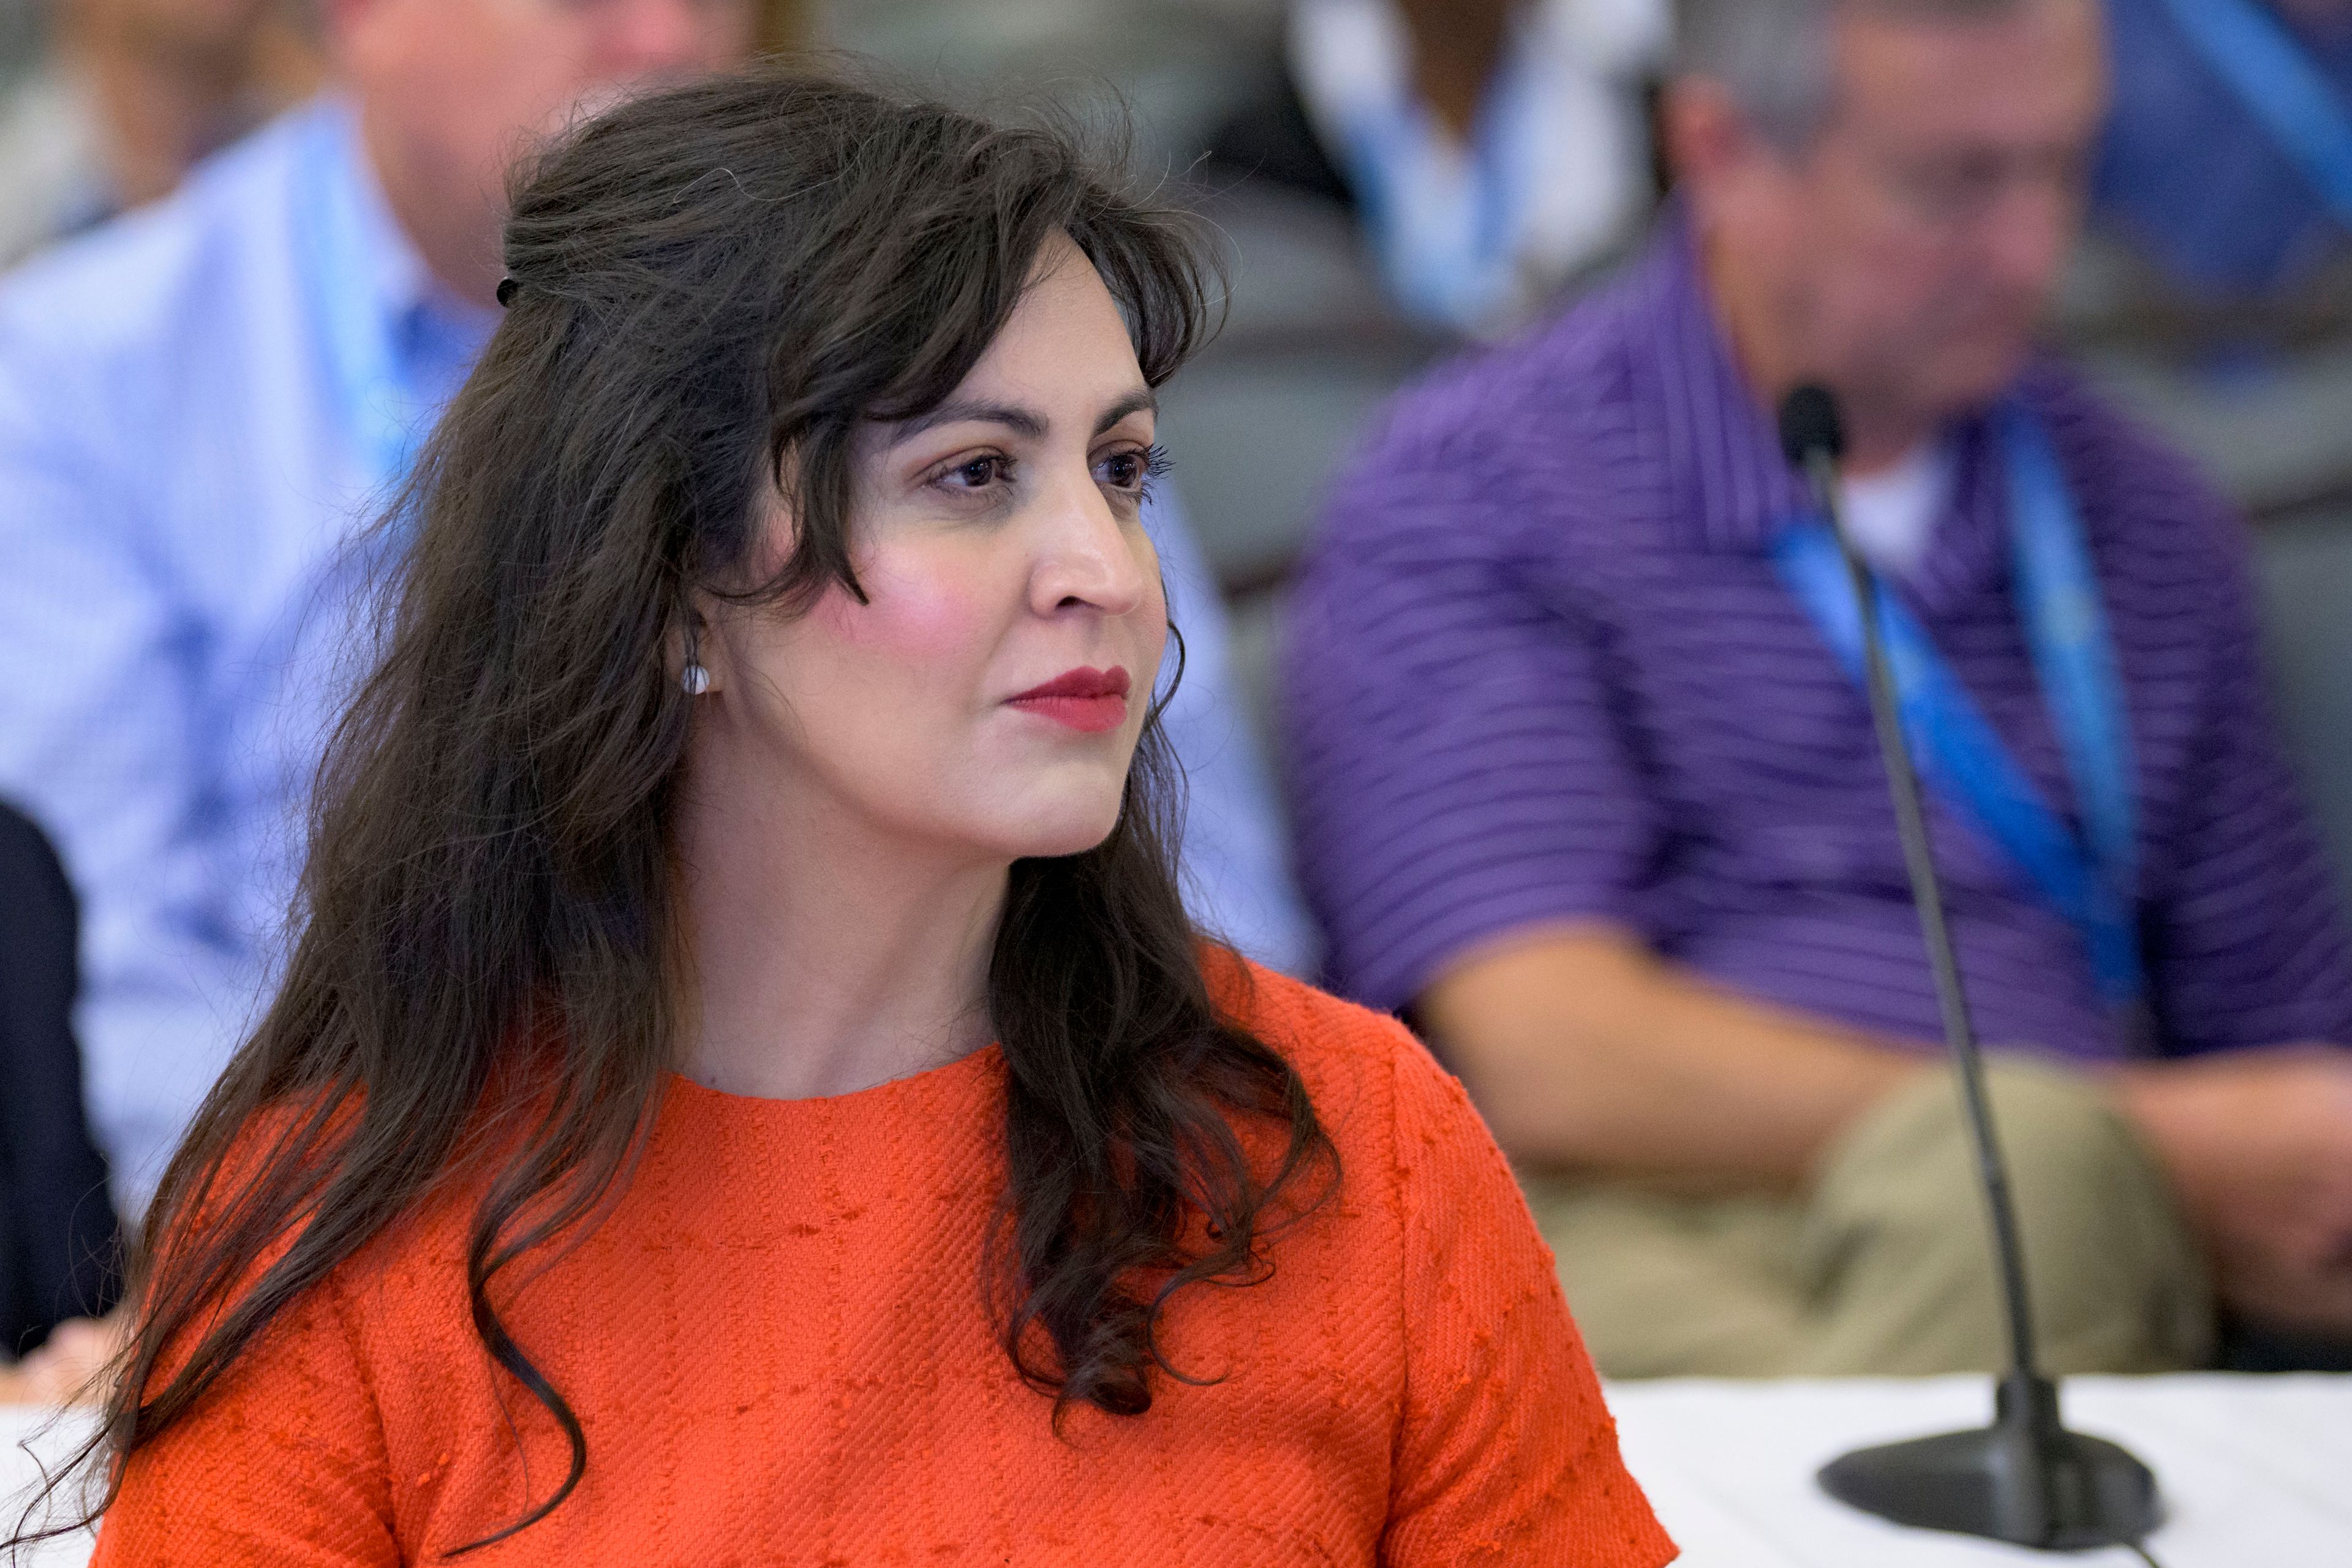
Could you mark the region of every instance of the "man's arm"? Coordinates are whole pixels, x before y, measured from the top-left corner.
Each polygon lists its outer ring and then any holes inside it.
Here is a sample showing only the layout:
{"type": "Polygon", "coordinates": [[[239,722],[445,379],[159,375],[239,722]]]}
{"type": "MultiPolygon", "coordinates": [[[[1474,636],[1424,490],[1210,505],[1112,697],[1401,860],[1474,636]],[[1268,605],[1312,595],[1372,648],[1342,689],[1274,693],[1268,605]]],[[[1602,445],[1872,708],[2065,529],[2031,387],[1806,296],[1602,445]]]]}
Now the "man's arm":
{"type": "Polygon", "coordinates": [[[2243,526],[2189,475],[2171,476],[2168,466],[2150,483],[2151,494],[2124,498],[2125,515],[2160,519],[2188,503],[2190,527],[2134,529],[2147,574],[2194,584],[2194,598],[2168,608],[2203,657],[2197,676],[2194,774],[2181,792],[2185,811],[2168,829],[2146,924],[2156,1008],[2169,1046],[2186,1058],[2136,1066],[2117,1075],[2118,1098],[2170,1173],[2185,1211],[2210,1251],[2223,1300],[2246,1318],[2277,1328],[2352,1335],[2352,949],[2329,865],[2285,754],[2263,668],[2256,598],[2243,526]]]}
{"type": "MultiPolygon", "coordinates": [[[[1499,1142],[1519,1162],[1633,1177],[1682,1188],[1792,1187],[1803,1182],[1825,1145],[1872,1103],[1917,1072],[1940,1070],[1939,1060],[1720,992],[1647,952],[1634,938],[1602,924],[1537,930],[1451,966],[1422,997],[1420,1017],[1475,1093],[1499,1142]]],[[[2118,1104],[2168,1169],[2187,1217],[2210,1250],[2223,1300],[2246,1319],[2275,1330],[2332,1337],[2352,1331],[2352,1052],[2326,1046],[2249,1050],[2118,1068],[2108,1079],[2118,1104]]]]}
{"type": "Polygon", "coordinates": [[[1419,1018],[1469,1085],[1505,1150],[1522,1162],[1703,1186],[1793,1187],[1804,1179],[1825,1145],[1864,1110],[1936,1060],[1806,1016],[1735,997],[1652,955],[1633,935],[1602,922],[1532,929],[1447,968],[1420,998],[1419,1018]]]}
{"type": "Polygon", "coordinates": [[[2328,1336],[2352,1335],[2352,1053],[2332,1046],[2245,1050],[2123,1069],[2116,1077],[2117,1098],[2169,1172],[2187,1216],[2207,1245],[2222,1300],[2244,1318],[2271,1329],[2328,1336]]]}

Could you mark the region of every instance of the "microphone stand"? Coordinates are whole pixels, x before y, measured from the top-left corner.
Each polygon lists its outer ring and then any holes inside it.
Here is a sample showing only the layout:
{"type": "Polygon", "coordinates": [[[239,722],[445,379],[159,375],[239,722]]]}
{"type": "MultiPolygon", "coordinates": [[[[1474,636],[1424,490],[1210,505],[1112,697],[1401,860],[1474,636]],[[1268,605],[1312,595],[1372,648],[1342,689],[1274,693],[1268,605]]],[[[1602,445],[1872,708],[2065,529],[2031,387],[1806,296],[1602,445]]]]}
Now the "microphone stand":
{"type": "Polygon", "coordinates": [[[1958,1532],[2050,1551],[2138,1544],[2158,1521],[2155,1479],[2145,1465],[2116,1445],[2066,1430],[2062,1421],[2056,1384],[2039,1371],[2023,1258],[2008,1177],[1985,1092],[1982,1059],[1968,1009],[1928,841],[1919,789],[1883,645],[1874,582],[1845,528],[1839,502],[1836,465],[1844,443],[1834,396],[1816,385],[1792,392],[1780,411],[1783,450],[1807,478],[1814,500],[1834,532],[1862,613],[1866,686],[1946,1034],[1969,1127],[2006,1310],[2009,1368],[1998,1380],[1992,1426],[1859,1450],[1832,1461],[1818,1474],[1824,1490],[1853,1507],[1905,1525],[1958,1532]]]}

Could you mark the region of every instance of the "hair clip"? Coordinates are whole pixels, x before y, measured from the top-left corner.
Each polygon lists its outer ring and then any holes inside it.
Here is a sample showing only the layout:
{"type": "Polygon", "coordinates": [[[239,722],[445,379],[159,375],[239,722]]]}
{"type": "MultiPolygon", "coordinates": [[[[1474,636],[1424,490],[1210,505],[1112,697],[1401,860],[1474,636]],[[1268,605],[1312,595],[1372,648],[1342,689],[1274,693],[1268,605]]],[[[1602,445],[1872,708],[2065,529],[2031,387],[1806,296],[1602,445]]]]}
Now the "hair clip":
{"type": "Polygon", "coordinates": [[[501,279],[496,289],[497,302],[502,308],[509,307],[520,286],[516,279],[509,276],[501,279]]]}

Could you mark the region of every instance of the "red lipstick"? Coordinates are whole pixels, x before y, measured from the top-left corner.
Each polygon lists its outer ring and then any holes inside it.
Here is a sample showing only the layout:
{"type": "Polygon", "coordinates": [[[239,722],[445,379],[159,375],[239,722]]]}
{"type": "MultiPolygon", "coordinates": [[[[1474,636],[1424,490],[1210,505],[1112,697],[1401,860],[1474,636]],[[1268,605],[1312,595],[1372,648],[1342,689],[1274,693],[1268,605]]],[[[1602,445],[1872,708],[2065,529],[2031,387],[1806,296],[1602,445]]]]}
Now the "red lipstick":
{"type": "Polygon", "coordinates": [[[1053,680],[1008,699],[1007,705],[1084,732],[1096,733],[1116,729],[1126,720],[1130,681],[1128,672],[1118,666],[1106,671],[1083,667],[1069,671],[1053,680]]]}

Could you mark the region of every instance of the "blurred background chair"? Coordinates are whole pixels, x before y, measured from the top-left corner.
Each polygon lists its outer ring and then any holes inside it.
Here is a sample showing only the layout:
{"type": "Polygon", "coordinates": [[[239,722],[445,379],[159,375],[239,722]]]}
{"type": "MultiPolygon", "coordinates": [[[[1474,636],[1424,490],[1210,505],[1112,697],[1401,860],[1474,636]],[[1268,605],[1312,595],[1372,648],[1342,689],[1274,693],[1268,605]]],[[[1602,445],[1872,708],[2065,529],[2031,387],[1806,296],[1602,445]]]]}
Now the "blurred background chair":
{"type": "Polygon", "coordinates": [[[70,1318],[100,1316],[112,1305],[120,1286],[119,1228],[107,1194],[107,1171],[84,1116],[80,1062],[69,1018],[77,987],[78,921],[73,897],[57,858],[37,826],[15,809],[0,805],[0,1359],[20,1355],[38,1345],[56,1325],[70,1318]]]}

